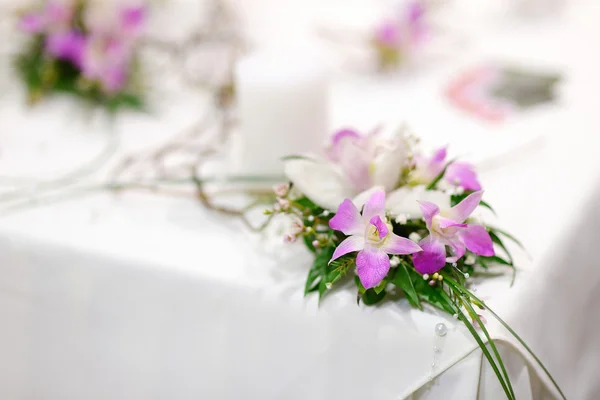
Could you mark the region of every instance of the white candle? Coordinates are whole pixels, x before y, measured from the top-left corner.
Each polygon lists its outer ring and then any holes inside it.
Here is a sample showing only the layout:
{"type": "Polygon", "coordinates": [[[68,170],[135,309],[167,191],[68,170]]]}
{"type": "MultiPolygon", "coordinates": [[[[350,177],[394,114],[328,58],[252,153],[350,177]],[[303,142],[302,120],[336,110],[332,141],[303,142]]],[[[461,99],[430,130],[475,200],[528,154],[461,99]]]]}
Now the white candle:
{"type": "Polygon", "coordinates": [[[325,68],[313,58],[293,56],[289,58],[269,53],[259,53],[242,59],[238,64],[236,70],[236,93],[240,116],[240,151],[237,170],[243,175],[281,175],[283,170],[282,157],[308,152],[318,152],[322,146],[328,130],[328,80],[325,68]]]}

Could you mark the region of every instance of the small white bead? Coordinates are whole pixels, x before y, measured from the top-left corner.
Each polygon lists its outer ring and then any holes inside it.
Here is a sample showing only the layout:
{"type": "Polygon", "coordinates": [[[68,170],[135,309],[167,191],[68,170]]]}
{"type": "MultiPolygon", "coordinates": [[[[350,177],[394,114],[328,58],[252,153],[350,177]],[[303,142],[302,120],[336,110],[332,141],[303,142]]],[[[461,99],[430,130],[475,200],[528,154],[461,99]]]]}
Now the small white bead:
{"type": "Polygon", "coordinates": [[[331,289],[332,288],[332,284],[331,282],[327,282],[325,285],[327,289],[331,289]]]}
{"type": "Polygon", "coordinates": [[[324,210],[326,211],[323,211],[322,215],[326,217],[330,215],[330,212],[328,210],[324,210]]]}
{"type": "Polygon", "coordinates": [[[429,275],[428,274],[424,274],[423,277],[424,280],[428,280],[429,279],[429,275]]]}
{"type": "Polygon", "coordinates": [[[314,217],[315,216],[312,215],[308,216],[307,220],[310,222],[313,222],[314,221],[314,217]]]}
{"type": "Polygon", "coordinates": [[[447,333],[447,326],[443,323],[438,323],[435,327],[435,331],[437,335],[442,337],[446,335],[447,333]]]}
{"type": "Polygon", "coordinates": [[[392,267],[396,267],[400,264],[400,260],[399,257],[395,256],[393,256],[390,260],[390,266],[392,267]]]}

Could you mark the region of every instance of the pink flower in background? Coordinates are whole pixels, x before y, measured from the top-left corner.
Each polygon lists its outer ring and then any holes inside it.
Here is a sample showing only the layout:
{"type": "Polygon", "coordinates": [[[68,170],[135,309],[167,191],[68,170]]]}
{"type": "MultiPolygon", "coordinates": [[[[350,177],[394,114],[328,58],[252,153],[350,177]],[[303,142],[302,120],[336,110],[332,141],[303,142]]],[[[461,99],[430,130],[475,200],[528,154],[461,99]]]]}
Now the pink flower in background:
{"type": "Polygon", "coordinates": [[[82,65],[82,73],[84,77],[90,80],[99,82],[104,90],[108,93],[113,93],[117,92],[125,86],[127,82],[127,75],[129,68],[131,57],[131,51],[123,41],[99,36],[93,36],[88,38],[82,65]]]}
{"type": "Polygon", "coordinates": [[[126,7],[122,10],[120,14],[121,26],[121,31],[125,36],[132,37],[139,35],[144,25],[146,17],[147,11],[146,7],[142,6],[134,6],[130,7],[126,7]]]}
{"type": "Polygon", "coordinates": [[[134,50],[134,43],[144,24],[146,13],[146,7],[124,7],[118,12],[117,19],[120,24],[112,25],[106,21],[106,25],[96,24],[96,30],[89,35],[86,43],[82,66],[82,75],[90,80],[99,82],[105,92],[112,94],[121,90],[127,83],[134,50]],[[110,25],[111,29],[107,29],[110,25]]]}
{"type": "Polygon", "coordinates": [[[342,232],[348,236],[335,250],[330,262],[346,254],[357,251],[359,252],[356,257],[357,273],[363,286],[368,289],[378,285],[386,276],[390,268],[390,260],[388,254],[394,254],[403,255],[416,253],[422,250],[417,244],[410,240],[399,236],[393,233],[391,225],[387,221],[385,215],[385,192],[379,189],[367,201],[361,215],[352,201],[347,199],[340,204],[336,215],[328,222],[331,228],[342,232]]]}
{"type": "Polygon", "coordinates": [[[411,172],[410,180],[412,184],[422,184],[427,185],[434,181],[434,180],[444,169],[446,163],[447,151],[446,147],[444,147],[439,149],[429,158],[422,155],[417,155],[414,157],[415,169],[411,172]]]}
{"type": "Polygon", "coordinates": [[[74,30],[62,31],[49,34],[46,39],[45,48],[48,53],[57,58],[69,61],[79,68],[81,68],[86,42],[84,35],[74,30]]]}
{"type": "Polygon", "coordinates": [[[403,8],[399,16],[386,19],[376,26],[374,34],[374,40],[377,46],[389,49],[402,50],[421,43],[426,36],[428,31],[425,20],[426,10],[421,1],[412,1],[403,8]]]}
{"type": "Polygon", "coordinates": [[[42,11],[25,14],[20,21],[20,27],[24,32],[31,33],[40,33],[55,30],[59,30],[68,29],[73,17],[74,11],[74,6],[70,3],[62,1],[48,1],[42,11]]]}
{"type": "Polygon", "coordinates": [[[392,20],[386,20],[376,27],[375,34],[375,42],[379,45],[385,47],[392,48],[396,48],[400,46],[402,38],[402,31],[400,25],[398,21],[392,20]]]}
{"type": "Polygon", "coordinates": [[[422,274],[432,274],[443,268],[447,262],[451,263],[455,262],[463,256],[467,249],[475,254],[488,257],[495,254],[491,238],[484,226],[464,223],[468,217],[480,203],[483,193],[479,191],[471,194],[459,204],[447,210],[440,211],[439,207],[433,203],[425,202],[419,203],[430,234],[418,243],[424,251],[413,255],[413,263],[417,271],[422,274]],[[446,245],[450,248],[452,256],[446,258],[446,245]]]}
{"type": "MultiPolygon", "coordinates": [[[[445,147],[437,150],[431,158],[420,155],[415,156],[415,169],[411,172],[410,181],[413,184],[418,184],[429,185],[444,169],[447,163],[447,150],[445,147]]],[[[453,162],[447,167],[444,179],[451,185],[461,187],[466,190],[471,191],[477,191],[482,189],[477,177],[477,175],[472,164],[465,162],[453,162]]]]}

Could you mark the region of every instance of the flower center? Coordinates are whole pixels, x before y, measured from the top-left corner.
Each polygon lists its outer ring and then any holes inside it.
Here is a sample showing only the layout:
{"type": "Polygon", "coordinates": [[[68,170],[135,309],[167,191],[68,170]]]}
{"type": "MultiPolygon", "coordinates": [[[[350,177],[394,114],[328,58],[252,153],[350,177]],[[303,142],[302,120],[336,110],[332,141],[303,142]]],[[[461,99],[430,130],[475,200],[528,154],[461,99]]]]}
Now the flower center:
{"type": "Polygon", "coordinates": [[[379,243],[383,241],[387,237],[389,233],[389,227],[383,219],[379,216],[372,217],[368,226],[366,235],[367,241],[374,243],[379,243]]]}

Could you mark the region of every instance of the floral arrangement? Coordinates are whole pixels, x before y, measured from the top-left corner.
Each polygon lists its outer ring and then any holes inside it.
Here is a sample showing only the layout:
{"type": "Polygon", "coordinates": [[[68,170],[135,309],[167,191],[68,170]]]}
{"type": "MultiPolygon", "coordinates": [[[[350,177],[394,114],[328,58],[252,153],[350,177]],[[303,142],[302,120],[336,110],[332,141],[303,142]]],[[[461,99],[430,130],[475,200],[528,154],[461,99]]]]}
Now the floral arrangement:
{"type": "Polygon", "coordinates": [[[486,224],[475,213],[481,207],[494,211],[483,199],[483,192],[473,164],[448,159],[446,148],[439,149],[430,157],[419,152],[417,139],[400,132],[387,139],[377,129],[366,136],[348,128],[335,133],[324,157],[296,156],[285,159],[285,172],[290,181],[273,187],[278,200],[268,214],[284,214],[292,218],[285,242],[291,243],[301,239],[315,257],[306,281],[305,295],[316,291],[321,299],[338,282],[353,275],[357,290],[357,301],[369,305],[383,301],[391,288],[401,292],[412,306],[422,310],[426,303],[452,315],[464,324],[478,343],[501,383],[507,398],[514,399],[514,393],[502,359],[488,332],[483,314],[485,310],[506,327],[542,367],[560,392],[558,387],[546,369],[517,334],[495,313],[469,289],[471,278],[496,263],[514,270],[513,258],[504,242],[508,240],[519,243],[512,235],[486,224]],[[488,348],[477,330],[482,332],[489,344],[488,348]]]}
{"type": "Polygon", "coordinates": [[[421,46],[426,39],[429,29],[426,22],[426,10],[422,1],[414,0],[404,6],[401,12],[393,18],[389,18],[384,20],[376,26],[372,35],[371,43],[375,50],[377,55],[378,64],[380,69],[387,69],[396,67],[405,62],[417,48],[421,46]]]}
{"type": "Polygon", "coordinates": [[[23,52],[17,56],[16,68],[27,87],[29,102],[34,103],[50,93],[63,92],[73,94],[96,103],[102,104],[113,110],[121,106],[140,107],[142,103],[139,83],[136,79],[138,66],[136,55],[137,45],[146,16],[147,10],[144,5],[112,1],[80,0],[44,0],[36,8],[27,11],[21,16],[19,27],[30,39],[23,52]]]}

